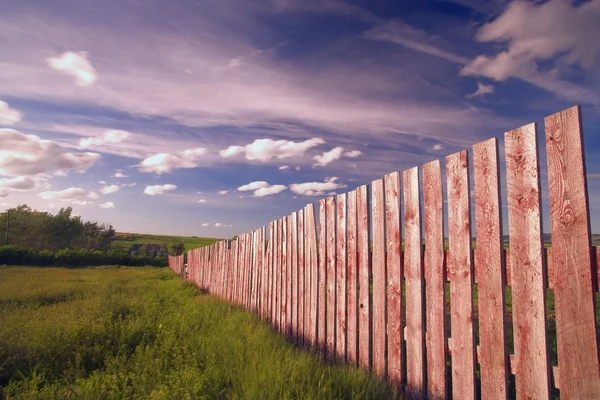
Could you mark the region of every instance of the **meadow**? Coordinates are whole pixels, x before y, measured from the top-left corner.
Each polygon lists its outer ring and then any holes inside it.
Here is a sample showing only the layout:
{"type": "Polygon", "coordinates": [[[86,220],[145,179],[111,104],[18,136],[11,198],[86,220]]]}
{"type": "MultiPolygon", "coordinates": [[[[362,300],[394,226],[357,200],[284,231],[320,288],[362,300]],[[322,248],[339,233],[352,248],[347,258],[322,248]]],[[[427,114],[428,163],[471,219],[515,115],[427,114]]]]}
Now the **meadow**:
{"type": "Polygon", "coordinates": [[[200,247],[210,245],[223,239],[213,238],[206,238],[194,236],[180,236],[158,235],[148,234],[128,233],[118,232],[115,238],[111,244],[111,249],[128,251],[132,244],[151,244],[170,245],[177,242],[184,243],[186,251],[200,247]]]}
{"type": "Polygon", "coordinates": [[[390,387],[354,368],[327,365],[319,356],[296,348],[254,315],[202,292],[166,268],[101,267],[81,269],[0,267],[0,398],[11,399],[279,399],[388,399],[396,396],[390,387]]]}

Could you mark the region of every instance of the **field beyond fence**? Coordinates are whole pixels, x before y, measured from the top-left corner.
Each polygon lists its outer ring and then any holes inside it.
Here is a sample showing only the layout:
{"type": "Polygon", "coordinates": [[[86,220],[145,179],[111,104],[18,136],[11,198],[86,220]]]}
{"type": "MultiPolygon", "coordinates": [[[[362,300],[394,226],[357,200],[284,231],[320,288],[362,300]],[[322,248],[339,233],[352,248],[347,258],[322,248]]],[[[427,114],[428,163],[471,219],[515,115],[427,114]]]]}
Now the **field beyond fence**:
{"type": "Polygon", "coordinates": [[[320,200],[317,214],[313,204],[232,241],[223,241],[187,252],[187,269],[182,256],[169,258],[170,267],[207,291],[252,310],[298,345],[317,350],[331,359],[359,366],[386,380],[412,398],[444,399],[505,398],[532,399],[600,399],[600,372],[596,299],[599,285],[598,264],[600,252],[592,246],[580,108],[576,106],[545,118],[545,137],[552,247],[544,248],[542,235],[540,166],[536,124],[530,124],[504,134],[505,188],[501,188],[499,145],[495,138],[473,145],[471,158],[466,150],[445,157],[445,192],[439,159],[402,172],[395,172],[351,192],[320,200]],[[505,190],[508,211],[507,232],[503,232],[501,190],[505,190]],[[509,249],[503,248],[504,233],[509,236],[509,249]],[[471,226],[475,231],[476,249],[472,248],[471,226]],[[446,249],[443,220],[448,220],[446,249]],[[474,195],[471,199],[471,173],[474,195]]]}

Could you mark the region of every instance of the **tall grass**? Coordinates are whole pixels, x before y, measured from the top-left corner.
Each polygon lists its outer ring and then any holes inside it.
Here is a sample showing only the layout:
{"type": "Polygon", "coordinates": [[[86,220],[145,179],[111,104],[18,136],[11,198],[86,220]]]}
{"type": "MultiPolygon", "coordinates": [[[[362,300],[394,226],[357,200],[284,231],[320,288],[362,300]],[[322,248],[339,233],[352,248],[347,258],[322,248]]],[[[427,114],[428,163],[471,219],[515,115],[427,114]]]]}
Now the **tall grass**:
{"type": "Polygon", "coordinates": [[[9,399],[136,399],[360,399],[395,398],[390,388],[356,369],[327,365],[315,355],[298,350],[255,316],[211,296],[200,294],[196,288],[175,276],[170,270],[149,268],[94,268],[79,270],[0,267],[0,396],[9,399]]]}

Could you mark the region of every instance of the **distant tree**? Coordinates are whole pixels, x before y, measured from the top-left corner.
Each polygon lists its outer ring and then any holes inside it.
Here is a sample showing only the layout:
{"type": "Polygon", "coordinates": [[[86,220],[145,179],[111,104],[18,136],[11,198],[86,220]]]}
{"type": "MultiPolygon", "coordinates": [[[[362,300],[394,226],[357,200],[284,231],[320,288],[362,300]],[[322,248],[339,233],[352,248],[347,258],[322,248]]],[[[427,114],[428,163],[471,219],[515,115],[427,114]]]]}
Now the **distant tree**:
{"type": "Polygon", "coordinates": [[[170,247],[170,254],[175,256],[183,254],[185,249],[185,244],[182,242],[174,242],[176,243],[172,243],[170,247]]]}

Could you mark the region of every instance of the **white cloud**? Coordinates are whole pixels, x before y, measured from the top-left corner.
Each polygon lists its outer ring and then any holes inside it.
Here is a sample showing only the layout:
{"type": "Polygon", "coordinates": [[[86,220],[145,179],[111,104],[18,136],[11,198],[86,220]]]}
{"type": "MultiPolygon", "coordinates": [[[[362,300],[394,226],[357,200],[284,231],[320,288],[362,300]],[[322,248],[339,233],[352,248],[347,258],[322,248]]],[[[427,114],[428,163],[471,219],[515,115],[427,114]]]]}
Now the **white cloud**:
{"type": "Polygon", "coordinates": [[[221,227],[225,226],[221,223],[215,223],[215,225],[213,226],[217,227],[221,227]]]}
{"type": "Polygon", "coordinates": [[[277,194],[282,192],[286,190],[288,186],[282,185],[272,185],[268,187],[261,188],[255,191],[254,192],[253,196],[256,197],[262,197],[277,194]]]}
{"type": "Polygon", "coordinates": [[[96,192],[91,191],[93,192],[89,192],[88,197],[92,199],[96,199],[100,197],[99,196],[96,192]]]}
{"type": "Polygon", "coordinates": [[[80,206],[85,206],[93,204],[94,203],[86,200],[74,200],[70,202],[72,203],[72,204],[80,206]]]}
{"type": "Polygon", "coordinates": [[[129,138],[131,134],[129,132],[120,130],[106,130],[101,136],[97,137],[90,137],[81,139],[79,143],[80,148],[87,148],[93,146],[101,146],[105,144],[111,144],[120,143],[129,138]]]}
{"type": "Polygon", "coordinates": [[[315,165],[325,166],[336,160],[340,159],[342,155],[344,148],[342,147],[336,147],[331,150],[322,154],[323,155],[316,155],[313,159],[318,163],[315,165]]]}
{"type": "Polygon", "coordinates": [[[106,184],[106,181],[102,180],[97,182],[100,184],[104,184],[102,185],[106,184]]]}
{"type": "Polygon", "coordinates": [[[55,142],[43,139],[34,135],[27,135],[13,129],[0,129],[0,170],[0,175],[18,176],[23,175],[33,175],[47,173],[58,175],[65,175],[67,171],[72,170],[83,172],[93,165],[100,157],[98,153],[84,152],[70,152],[55,142]]]}
{"type": "Polygon", "coordinates": [[[36,180],[26,176],[18,176],[20,177],[8,178],[0,178],[0,189],[30,190],[36,188],[37,184],[36,180]]]}
{"type": "Polygon", "coordinates": [[[310,182],[294,184],[290,185],[290,190],[295,193],[300,195],[309,196],[321,196],[330,191],[338,189],[348,187],[345,184],[337,182],[338,178],[336,177],[326,178],[325,182],[310,182]]]}
{"type": "Polygon", "coordinates": [[[200,203],[206,203],[206,200],[205,199],[201,199],[197,202],[200,203]]]}
{"type": "Polygon", "coordinates": [[[201,226],[204,227],[211,225],[208,223],[202,223],[201,226]]]}
{"type": "Polygon", "coordinates": [[[128,183],[130,184],[125,184],[122,186],[128,187],[132,187],[137,185],[137,183],[128,183]]]}
{"type": "Polygon", "coordinates": [[[265,162],[269,161],[274,158],[279,159],[302,157],[308,150],[326,142],[321,138],[313,138],[301,142],[297,142],[286,140],[275,140],[267,138],[253,140],[253,142],[244,146],[231,146],[219,152],[222,157],[227,158],[233,157],[244,153],[247,160],[253,160],[265,162]]]}
{"type": "Polygon", "coordinates": [[[172,184],[166,184],[162,185],[158,185],[146,186],[143,193],[147,195],[163,195],[165,192],[174,190],[178,187],[177,186],[172,184]]]}
{"type": "Polygon", "coordinates": [[[42,199],[49,200],[74,201],[78,199],[89,194],[82,188],[71,187],[60,191],[45,191],[40,193],[39,195],[42,199]]]}
{"type": "Polygon", "coordinates": [[[433,147],[432,147],[434,151],[438,151],[443,149],[444,147],[443,145],[438,143],[439,144],[434,144],[433,147]]]}
{"type": "Polygon", "coordinates": [[[100,204],[100,208],[105,209],[111,209],[115,208],[115,204],[114,203],[109,201],[102,204],[100,204]]]}
{"type": "Polygon", "coordinates": [[[80,86],[88,86],[94,83],[98,78],[95,70],[88,59],[88,54],[85,52],[75,52],[67,51],[56,57],[51,57],[46,60],[50,68],[74,77],[76,80],[76,84],[80,86]]]}
{"type": "Polygon", "coordinates": [[[348,152],[344,153],[344,156],[351,158],[355,158],[358,157],[363,154],[361,151],[357,150],[352,150],[350,151],[346,151],[348,152]]]}
{"type": "Polygon", "coordinates": [[[156,154],[143,160],[139,165],[139,170],[142,172],[154,172],[158,174],[169,172],[174,169],[189,168],[194,168],[200,165],[202,156],[206,154],[206,148],[194,148],[185,150],[176,155],[164,153],[156,154]]]}
{"type": "Polygon", "coordinates": [[[291,168],[287,165],[282,165],[284,166],[280,166],[278,169],[281,171],[288,170],[291,168]]]}
{"type": "Polygon", "coordinates": [[[124,174],[120,171],[118,171],[112,176],[115,178],[127,178],[128,176],[124,174]]]}
{"type": "Polygon", "coordinates": [[[102,194],[109,194],[117,192],[121,189],[120,188],[118,185],[114,184],[113,185],[107,186],[104,187],[100,190],[102,194]]]}
{"type": "Polygon", "coordinates": [[[237,188],[238,191],[253,191],[259,189],[264,188],[269,186],[269,183],[265,181],[255,181],[237,188]]]}
{"type": "Polygon", "coordinates": [[[494,92],[494,86],[492,85],[486,85],[480,82],[477,82],[477,90],[474,92],[466,96],[466,98],[472,98],[492,93],[494,92]]]}
{"type": "Polygon", "coordinates": [[[6,102],[0,100],[0,125],[13,125],[21,121],[22,116],[21,113],[16,110],[11,108],[6,102]]]}
{"type": "Polygon", "coordinates": [[[225,194],[229,193],[229,190],[219,190],[218,193],[220,195],[227,195],[225,194]]]}

